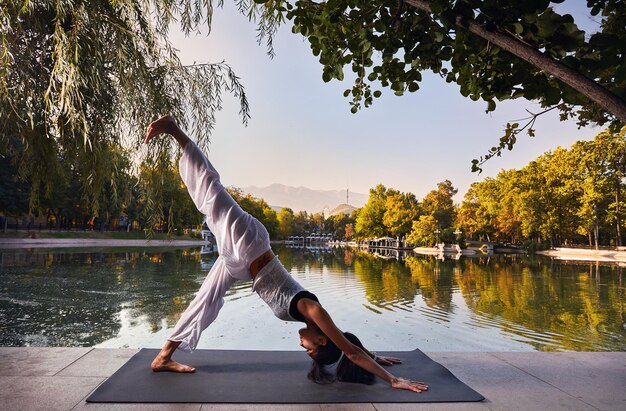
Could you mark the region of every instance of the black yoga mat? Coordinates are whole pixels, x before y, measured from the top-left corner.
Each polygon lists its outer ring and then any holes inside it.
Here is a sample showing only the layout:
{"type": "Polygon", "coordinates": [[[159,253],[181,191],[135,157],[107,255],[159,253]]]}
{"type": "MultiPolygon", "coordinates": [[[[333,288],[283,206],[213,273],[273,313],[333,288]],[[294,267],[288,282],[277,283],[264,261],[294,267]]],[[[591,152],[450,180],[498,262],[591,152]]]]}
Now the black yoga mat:
{"type": "Polygon", "coordinates": [[[429,391],[420,393],[391,389],[388,384],[380,379],[373,385],[337,382],[326,385],[318,385],[308,380],[306,375],[311,361],[304,351],[245,351],[223,350],[197,350],[192,354],[177,352],[172,359],[195,367],[197,372],[190,374],[163,372],[155,373],[150,370],[150,363],[159,350],[143,348],[87,398],[87,402],[153,403],[336,403],[451,402],[482,401],[484,397],[457,379],[451,372],[418,350],[407,352],[380,352],[379,354],[401,358],[404,363],[390,367],[391,372],[398,376],[426,382],[430,387],[429,391]]]}

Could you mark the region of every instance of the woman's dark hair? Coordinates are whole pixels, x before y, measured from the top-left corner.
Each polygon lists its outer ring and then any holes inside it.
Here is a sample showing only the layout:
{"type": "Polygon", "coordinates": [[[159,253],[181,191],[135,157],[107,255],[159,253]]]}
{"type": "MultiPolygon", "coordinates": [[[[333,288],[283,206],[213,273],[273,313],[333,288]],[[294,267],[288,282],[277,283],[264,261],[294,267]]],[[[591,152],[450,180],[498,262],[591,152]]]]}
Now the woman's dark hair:
{"type": "MultiPolygon", "coordinates": [[[[340,381],[367,384],[372,384],[375,380],[375,375],[356,365],[345,356],[342,356],[342,352],[330,339],[325,346],[319,346],[316,354],[313,360],[311,369],[308,374],[308,378],[314,382],[320,384],[327,384],[332,383],[336,379],[340,381]],[[336,363],[339,359],[339,363],[336,370],[336,377],[326,370],[325,366],[336,363]]],[[[364,348],[359,339],[353,334],[344,331],[343,335],[353,344],[364,350],[364,348]]]]}

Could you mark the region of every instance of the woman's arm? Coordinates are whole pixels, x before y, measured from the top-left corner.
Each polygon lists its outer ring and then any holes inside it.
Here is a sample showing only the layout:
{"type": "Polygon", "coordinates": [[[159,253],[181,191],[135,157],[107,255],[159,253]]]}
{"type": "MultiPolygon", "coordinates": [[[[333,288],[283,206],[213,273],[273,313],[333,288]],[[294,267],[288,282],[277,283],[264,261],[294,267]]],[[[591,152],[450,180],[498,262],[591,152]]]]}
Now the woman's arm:
{"type": "Polygon", "coordinates": [[[311,301],[311,304],[306,304],[302,311],[304,315],[316,324],[325,335],[337,345],[348,358],[352,362],[386,381],[394,388],[405,389],[419,392],[429,389],[424,383],[399,378],[390,373],[383,368],[366,352],[349,342],[343,334],[334,323],[327,311],[316,302],[311,301]]]}
{"type": "Polygon", "coordinates": [[[145,143],[149,143],[152,138],[160,134],[165,133],[172,135],[177,141],[182,149],[191,141],[188,137],[179,127],[175,119],[171,116],[163,116],[153,122],[148,126],[145,139],[145,143]]]}

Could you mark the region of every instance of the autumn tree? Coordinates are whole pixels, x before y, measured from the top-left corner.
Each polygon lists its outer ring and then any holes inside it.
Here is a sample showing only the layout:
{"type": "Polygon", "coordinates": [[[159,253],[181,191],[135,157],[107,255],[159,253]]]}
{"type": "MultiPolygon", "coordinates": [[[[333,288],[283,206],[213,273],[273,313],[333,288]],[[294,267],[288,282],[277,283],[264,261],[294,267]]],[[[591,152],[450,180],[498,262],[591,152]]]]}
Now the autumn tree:
{"type": "Polygon", "coordinates": [[[383,218],[383,223],[388,233],[393,237],[404,237],[410,232],[413,221],[417,219],[420,213],[420,205],[414,194],[410,193],[397,193],[386,196],[386,209],[383,218]]]}
{"type": "Polygon", "coordinates": [[[357,237],[364,238],[368,238],[381,237],[387,234],[383,220],[387,209],[387,197],[393,195],[399,194],[398,190],[388,188],[381,184],[379,184],[370,190],[368,201],[360,210],[357,217],[355,226],[357,237]]]}
{"type": "Polygon", "coordinates": [[[453,197],[458,191],[449,180],[446,180],[437,184],[437,189],[431,191],[422,199],[422,207],[425,214],[433,216],[438,223],[440,228],[448,228],[452,227],[455,217],[456,210],[454,204],[453,197]]]}
{"type": "Polygon", "coordinates": [[[354,227],[354,223],[349,223],[345,225],[345,232],[344,236],[345,240],[349,241],[352,240],[355,235],[354,227]]]}
{"type": "Polygon", "coordinates": [[[349,214],[339,213],[340,214],[333,215],[326,219],[324,223],[326,233],[332,233],[334,238],[340,240],[352,239],[353,234],[352,230],[356,219],[353,213],[349,214]]]}
{"type": "Polygon", "coordinates": [[[277,214],[278,226],[278,233],[280,238],[286,238],[293,235],[294,229],[294,214],[292,208],[285,207],[281,208],[277,214]]]}
{"type": "Polygon", "coordinates": [[[622,246],[622,237],[621,226],[626,208],[624,204],[622,189],[626,175],[626,126],[618,132],[613,133],[609,129],[598,134],[593,141],[593,150],[597,152],[596,156],[599,163],[604,169],[604,173],[609,192],[606,194],[610,197],[607,208],[606,222],[614,226],[614,241],[617,246],[622,246]]]}
{"type": "Polygon", "coordinates": [[[472,185],[466,194],[460,208],[457,222],[471,238],[486,235],[490,240],[518,243],[528,242],[549,244],[553,246],[584,242],[596,246],[613,244],[620,245],[624,206],[622,198],[626,163],[625,138],[626,128],[614,133],[608,129],[600,133],[591,141],[580,141],[568,148],[560,148],[543,154],[519,170],[502,170],[495,179],[489,178],[472,185]]]}
{"type": "Polygon", "coordinates": [[[413,221],[411,230],[406,239],[409,243],[422,246],[431,246],[437,242],[437,235],[436,231],[439,230],[439,223],[433,215],[421,215],[418,221],[413,221]]]}
{"type": "Polygon", "coordinates": [[[543,184],[535,188],[542,191],[544,200],[545,214],[540,229],[545,237],[549,238],[551,246],[559,246],[566,242],[570,242],[576,238],[577,220],[574,210],[578,207],[581,194],[581,187],[574,171],[577,161],[569,150],[560,148],[540,156],[538,161],[542,163],[543,184]]]}
{"type": "Polygon", "coordinates": [[[466,237],[490,241],[495,231],[495,222],[500,210],[500,201],[502,194],[500,190],[500,185],[498,179],[486,178],[484,181],[472,183],[465,195],[458,211],[457,218],[458,228],[464,232],[466,237]]]}

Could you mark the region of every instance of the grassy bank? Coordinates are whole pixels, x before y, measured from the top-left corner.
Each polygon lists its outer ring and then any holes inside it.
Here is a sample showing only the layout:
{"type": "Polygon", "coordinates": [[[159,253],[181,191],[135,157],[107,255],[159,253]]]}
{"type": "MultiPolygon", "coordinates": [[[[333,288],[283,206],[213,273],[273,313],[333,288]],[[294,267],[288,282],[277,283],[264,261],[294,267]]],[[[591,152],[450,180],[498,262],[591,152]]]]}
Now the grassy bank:
{"type": "MultiPolygon", "coordinates": [[[[90,231],[32,231],[30,232],[18,230],[20,231],[14,231],[0,232],[0,238],[39,238],[44,239],[48,238],[69,239],[109,239],[132,240],[141,240],[148,239],[147,235],[143,232],[136,231],[134,232],[118,232],[112,231],[108,232],[90,231]]],[[[200,238],[188,235],[173,235],[169,236],[165,233],[154,233],[149,239],[156,240],[200,240],[200,238]]]]}

